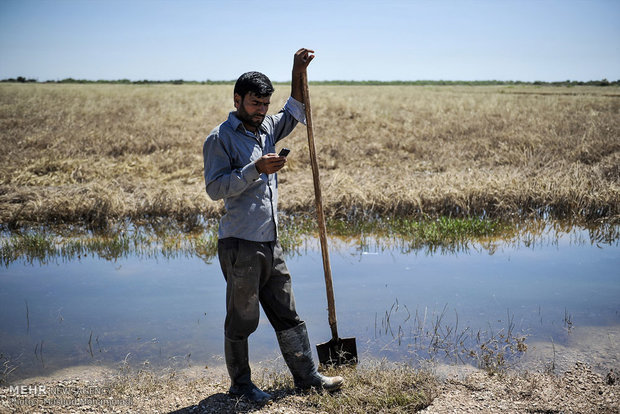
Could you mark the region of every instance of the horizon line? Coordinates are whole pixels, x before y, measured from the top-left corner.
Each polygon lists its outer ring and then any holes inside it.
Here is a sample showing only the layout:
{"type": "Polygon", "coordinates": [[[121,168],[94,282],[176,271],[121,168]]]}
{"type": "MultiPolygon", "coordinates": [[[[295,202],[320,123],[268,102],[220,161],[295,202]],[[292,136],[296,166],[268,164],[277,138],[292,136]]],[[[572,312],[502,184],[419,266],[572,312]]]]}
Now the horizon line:
{"type": "MultiPolygon", "coordinates": [[[[585,81],[567,79],[567,80],[546,81],[538,80],[531,81],[515,80],[499,80],[495,79],[479,80],[453,80],[443,79],[435,80],[429,79],[407,80],[346,80],[342,79],[328,80],[309,80],[309,83],[320,84],[367,84],[371,85],[390,84],[489,84],[553,84],[596,85],[601,86],[616,85],[620,85],[620,79],[611,81],[606,78],[600,79],[593,79],[585,81]]],[[[0,79],[1,83],[107,83],[130,84],[146,84],[150,83],[157,84],[181,84],[185,83],[192,84],[234,84],[237,80],[211,80],[213,79],[199,80],[172,79],[164,80],[153,80],[147,79],[131,80],[127,78],[111,79],[93,79],[81,78],[83,79],[69,77],[53,80],[50,79],[42,81],[35,78],[27,78],[22,76],[0,79]]],[[[271,81],[275,84],[290,84],[290,81],[271,81]]]]}

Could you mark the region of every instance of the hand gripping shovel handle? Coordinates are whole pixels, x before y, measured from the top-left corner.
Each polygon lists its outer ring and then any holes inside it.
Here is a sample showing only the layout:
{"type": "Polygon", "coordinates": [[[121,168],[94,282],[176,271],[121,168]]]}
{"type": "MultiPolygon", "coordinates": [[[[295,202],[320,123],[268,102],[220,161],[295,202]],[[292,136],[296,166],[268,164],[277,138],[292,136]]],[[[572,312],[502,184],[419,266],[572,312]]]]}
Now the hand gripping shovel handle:
{"type": "Polygon", "coordinates": [[[313,133],[312,115],[309,94],[307,78],[307,71],[302,71],[301,76],[303,102],[305,105],[305,112],[308,138],[309,150],[313,179],[320,240],[327,296],[329,325],[330,325],[333,340],[337,340],[338,336],[335,303],[331,271],[327,242],[326,227],[322,199],[318,166],[316,155],[313,133]]]}

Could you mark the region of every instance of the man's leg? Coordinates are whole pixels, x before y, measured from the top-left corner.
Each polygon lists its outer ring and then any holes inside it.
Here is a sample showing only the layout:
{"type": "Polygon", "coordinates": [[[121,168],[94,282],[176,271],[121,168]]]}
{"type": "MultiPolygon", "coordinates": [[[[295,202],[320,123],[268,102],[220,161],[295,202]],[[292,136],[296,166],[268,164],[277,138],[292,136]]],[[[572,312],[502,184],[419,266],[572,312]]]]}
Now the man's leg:
{"type": "Polygon", "coordinates": [[[296,326],[302,323],[296,311],[295,302],[291,281],[291,276],[285,263],[282,250],[278,242],[268,244],[270,249],[267,261],[269,268],[261,281],[260,292],[259,298],[265,314],[276,331],[286,330],[296,326]]]}
{"type": "Polygon", "coordinates": [[[272,265],[269,279],[265,281],[260,290],[260,300],[264,310],[276,332],[277,337],[283,357],[293,376],[296,388],[305,389],[312,387],[322,388],[331,391],[339,389],[344,381],[342,377],[326,377],[319,373],[314,362],[305,323],[300,320],[295,308],[295,302],[291,282],[291,278],[285,263],[283,253],[279,243],[274,243],[272,265]]]}
{"type": "Polygon", "coordinates": [[[225,322],[225,358],[227,367],[231,380],[230,394],[242,396],[254,402],[264,402],[272,397],[252,384],[248,353],[248,336],[257,329],[259,318],[259,288],[261,277],[261,273],[265,271],[265,256],[256,243],[232,238],[228,238],[218,241],[218,256],[223,273],[227,283],[226,296],[226,302],[227,310],[225,322]]]}

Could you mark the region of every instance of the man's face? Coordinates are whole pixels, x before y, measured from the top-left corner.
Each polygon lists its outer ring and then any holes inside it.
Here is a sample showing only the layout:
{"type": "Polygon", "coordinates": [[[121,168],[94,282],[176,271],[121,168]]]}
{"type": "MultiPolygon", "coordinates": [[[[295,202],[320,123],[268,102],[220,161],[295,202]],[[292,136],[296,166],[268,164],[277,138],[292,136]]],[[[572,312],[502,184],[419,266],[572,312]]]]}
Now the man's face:
{"type": "Polygon", "coordinates": [[[243,98],[238,94],[234,94],[234,101],[237,112],[237,116],[242,122],[247,129],[254,131],[261,125],[267,113],[271,96],[257,97],[253,92],[248,92],[243,98]]]}

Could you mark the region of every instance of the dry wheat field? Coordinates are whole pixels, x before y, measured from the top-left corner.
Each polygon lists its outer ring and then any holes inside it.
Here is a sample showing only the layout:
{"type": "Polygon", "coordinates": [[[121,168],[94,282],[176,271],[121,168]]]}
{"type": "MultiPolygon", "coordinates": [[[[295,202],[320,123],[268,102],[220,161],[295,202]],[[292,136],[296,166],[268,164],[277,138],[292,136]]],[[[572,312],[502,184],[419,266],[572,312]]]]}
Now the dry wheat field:
{"type": "MultiPolygon", "coordinates": [[[[356,86],[310,85],[310,93],[326,214],[333,218],[415,217],[420,216],[485,217],[508,219],[536,216],[594,221],[601,219],[617,221],[620,211],[620,89],[613,87],[466,86],[356,86]]],[[[187,223],[220,216],[223,204],[209,200],[204,191],[202,152],[203,138],[232,111],[232,85],[117,85],[85,84],[4,84],[0,84],[0,223],[6,228],[64,223],[103,226],[113,220],[139,220],[166,217],[187,223]]],[[[311,213],[315,207],[305,128],[300,125],[282,144],[292,149],[286,168],[279,174],[281,211],[293,214],[311,213]]],[[[288,96],[290,86],[277,84],[270,113],[277,112],[288,96]]]]}

